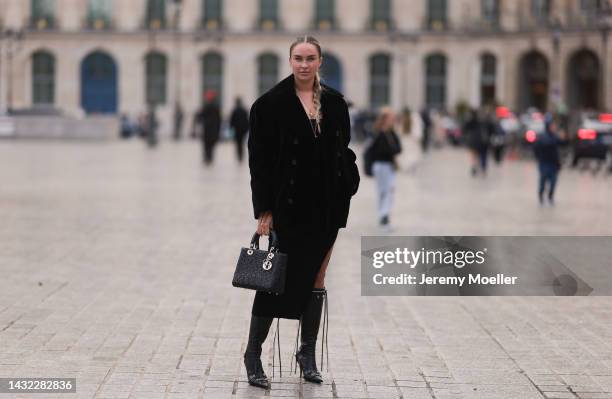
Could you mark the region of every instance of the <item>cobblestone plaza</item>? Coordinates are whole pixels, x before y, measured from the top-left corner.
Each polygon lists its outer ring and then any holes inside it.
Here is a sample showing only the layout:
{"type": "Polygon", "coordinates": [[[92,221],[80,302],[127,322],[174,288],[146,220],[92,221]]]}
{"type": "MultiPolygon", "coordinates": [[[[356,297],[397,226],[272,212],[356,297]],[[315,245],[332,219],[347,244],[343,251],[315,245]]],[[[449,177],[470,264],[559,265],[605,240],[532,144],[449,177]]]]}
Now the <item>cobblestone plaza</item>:
{"type": "MultiPolygon", "coordinates": [[[[317,386],[302,381],[289,371],[298,322],[280,320],[282,379],[276,357],[272,389],[267,392],[248,386],[242,362],[253,293],[231,287],[231,279],[240,246],[246,246],[255,228],[251,207],[248,168],[235,162],[233,146],[221,144],[214,167],[202,168],[197,142],[164,142],[151,152],[142,142],[85,142],[1,141],[0,152],[0,377],[77,377],[77,394],[14,395],[0,394],[0,398],[257,398],[261,397],[320,398],[612,398],[612,298],[606,297],[365,297],[360,295],[360,236],[378,234],[374,182],[364,177],[353,203],[348,228],[340,231],[325,281],[330,293],[329,368],[323,367],[324,385],[317,386]]],[[[555,208],[537,206],[535,166],[529,161],[511,161],[491,170],[487,179],[470,179],[466,152],[447,149],[426,156],[415,171],[400,173],[393,222],[396,235],[612,235],[610,175],[563,169],[555,208]]],[[[271,377],[274,325],[264,347],[264,368],[271,377]]]]}

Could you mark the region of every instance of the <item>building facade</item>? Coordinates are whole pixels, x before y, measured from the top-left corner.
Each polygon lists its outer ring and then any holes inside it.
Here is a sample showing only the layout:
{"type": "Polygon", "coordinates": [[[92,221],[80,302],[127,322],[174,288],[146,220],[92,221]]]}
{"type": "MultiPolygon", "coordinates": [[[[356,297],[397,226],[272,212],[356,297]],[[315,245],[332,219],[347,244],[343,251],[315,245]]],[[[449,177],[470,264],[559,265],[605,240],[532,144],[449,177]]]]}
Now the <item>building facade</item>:
{"type": "Polygon", "coordinates": [[[225,116],[230,112],[235,97],[241,96],[247,104],[289,73],[288,48],[296,36],[306,33],[316,36],[324,47],[324,81],[342,91],[358,108],[370,108],[388,104],[397,109],[429,107],[452,110],[460,103],[475,106],[495,102],[519,110],[532,106],[545,110],[561,101],[571,108],[609,109],[612,105],[612,53],[608,35],[611,24],[608,0],[132,0],[0,0],[0,105],[11,108],[54,107],[68,114],[114,113],[141,114],[149,104],[157,104],[164,132],[170,130],[172,112],[178,100],[188,116],[201,104],[203,91],[213,88],[219,95],[225,116]]]}

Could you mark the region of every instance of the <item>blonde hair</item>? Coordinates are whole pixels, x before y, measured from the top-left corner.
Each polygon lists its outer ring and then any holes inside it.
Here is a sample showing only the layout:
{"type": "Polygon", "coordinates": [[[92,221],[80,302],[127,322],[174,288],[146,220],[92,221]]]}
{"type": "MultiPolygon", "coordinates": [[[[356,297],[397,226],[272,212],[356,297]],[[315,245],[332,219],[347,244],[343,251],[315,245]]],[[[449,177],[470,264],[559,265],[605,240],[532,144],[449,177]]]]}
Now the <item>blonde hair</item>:
{"type": "MultiPolygon", "coordinates": [[[[375,122],[373,126],[375,132],[379,132],[386,128],[385,124],[388,118],[395,118],[395,113],[392,108],[388,106],[384,106],[379,109],[378,115],[375,122]]],[[[390,126],[393,127],[393,122],[390,126]]]]}
{"type": "MultiPolygon", "coordinates": [[[[320,123],[322,118],[321,109],[321,96],[323,89],[321,84],[321,80],[320,73],[317,71],[315,75],[313,86],[313,102],[315,113],[315,118],[318,132],[321,132],[320,123]]],[[[289,53],[290,57],[295,46],[302,43],[308,43],[314,45],[317,50],[319,57],[322,58],[322,52],[320,44],[317,39],[312,36],[306,35],[297,38],[291,45],[289,53]]]]}

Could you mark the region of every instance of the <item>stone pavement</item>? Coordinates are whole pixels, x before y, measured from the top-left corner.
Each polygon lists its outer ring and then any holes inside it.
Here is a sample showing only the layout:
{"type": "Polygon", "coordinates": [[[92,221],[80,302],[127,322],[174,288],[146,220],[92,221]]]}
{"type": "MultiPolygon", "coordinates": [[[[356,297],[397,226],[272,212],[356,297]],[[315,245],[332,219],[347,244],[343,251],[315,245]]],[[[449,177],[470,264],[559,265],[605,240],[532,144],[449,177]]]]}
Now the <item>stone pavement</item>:
{"type": "MultiPolygon", "coordinates": [[[[0,394],[0,398],[256,398],[263,397],[328,398],[612,398],[612,298],[506,297],[360,297],[360,235],[377,234],[373,182],[365,178],[353,204],[349,228],[341,231],[332,257],[326,283],[330,293],[329,370],[325,369],[323,386],[304,383],[289,371],[297,322],[282,319],[280,326],[283,377],[279,378],[278,357],[272,391],[265,392],[248,386],[242,362],[253,292],[232,288],[230,282],[239,248],[246,245],[254,229],[246,165],[236,164],[231,145],[221,145],[213,168],[202,168],[199,148],[195,142],[165,143],[151,152],[139,141],[104,143],[0,141],[0,377],[77,377],[77,394],[14,395],[0,394]]],[[[466,153],[448,149],[429,155],[413,173],[400,172],[393,221],[397,235],[611,235],[612,228],[610,176],[565,170],[560,178],[557,208],[540,208],[536,205],[534,164],[516,161],[493,169],[487,179],[469,178],[466,153]]],[[[264,348],[266,372],[271,375],[273,326],[264,348]]]]}

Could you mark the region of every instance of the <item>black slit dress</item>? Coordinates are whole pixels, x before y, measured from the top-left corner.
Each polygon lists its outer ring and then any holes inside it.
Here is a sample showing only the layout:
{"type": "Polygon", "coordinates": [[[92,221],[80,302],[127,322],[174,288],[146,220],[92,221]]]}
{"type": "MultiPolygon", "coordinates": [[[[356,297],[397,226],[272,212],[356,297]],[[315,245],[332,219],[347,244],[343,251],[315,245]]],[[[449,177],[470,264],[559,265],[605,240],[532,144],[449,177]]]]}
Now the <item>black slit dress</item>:
{"type": "MultiPolygon", "coordinates": [[[[339,229],[328,224],[331,219],[331,208],[329,199],[332,188],[331,176],[327,175],[323,172],[331,170],[331,154],[329,150],[333,145],[333,135],[323,132],[316,137],[313,135],[308,139],[300,142],[307,154],[312,154],[312,162],[307,163],[309,180],[306,184],[300,185],[300,190],[305,190],[316,199],[306,206],[309,212],[300,216],[298,221],[290,227],[281,230],[275,229],[279,239],[279,251],[288,254],[287,275],[285,292],[281,295],[257,292],[253,303],[252,314],[256,316],[292,319],[299,319],[304,312],[323,260],[333,245],[337,237],[339,229]]],[[[316,126],[316,121],[312,118],[310,122],[314,133],[316,126]]],[[[307,198],[310,195],[298,195],[296,200],[307,198]]]]}

